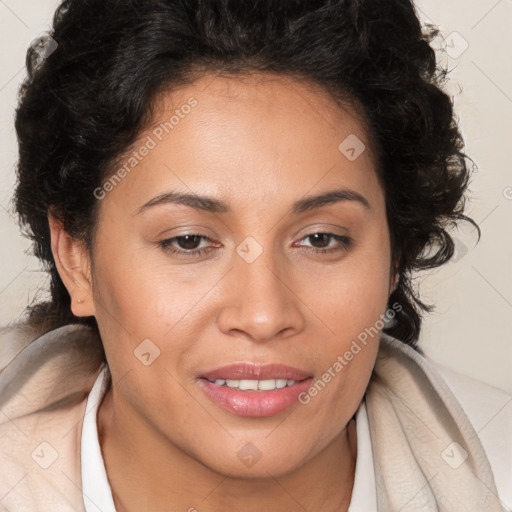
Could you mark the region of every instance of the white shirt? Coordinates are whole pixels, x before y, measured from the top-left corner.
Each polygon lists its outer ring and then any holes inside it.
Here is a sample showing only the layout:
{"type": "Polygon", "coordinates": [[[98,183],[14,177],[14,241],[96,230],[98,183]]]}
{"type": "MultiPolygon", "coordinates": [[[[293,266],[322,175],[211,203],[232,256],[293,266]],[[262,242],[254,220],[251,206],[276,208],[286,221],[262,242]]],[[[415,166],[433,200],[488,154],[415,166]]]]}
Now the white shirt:
{"type": "Polygon", "coordinates": [[[85,508],[87,512],[116,512],[110,486],[107,477],[98,437],[97,422],[97,415],[98,407],[104,396],[108,386],[108,379],[105,378],[108,372],[108,366],[105,366],[96,379],[87,399],[81,438],[81,456],[82,488],[85,508]]]}
{"type": "MultiPolygon", "coordinates": [[[[98,376],[87,399],[81,439],[81,457],[82,487],[85,507],[87,512],[116,512],[110,486],[108,480],[98,438],[97,423],[97,411],[106,391],[108,382],[105,378],[109,367],[105,366],[98,376]]],[[[357,450],[354,483],[348,512],[375,512],[377,508],[377,500],[371,441],[365,403],[363,399],[356,413],[357,450]]]]}

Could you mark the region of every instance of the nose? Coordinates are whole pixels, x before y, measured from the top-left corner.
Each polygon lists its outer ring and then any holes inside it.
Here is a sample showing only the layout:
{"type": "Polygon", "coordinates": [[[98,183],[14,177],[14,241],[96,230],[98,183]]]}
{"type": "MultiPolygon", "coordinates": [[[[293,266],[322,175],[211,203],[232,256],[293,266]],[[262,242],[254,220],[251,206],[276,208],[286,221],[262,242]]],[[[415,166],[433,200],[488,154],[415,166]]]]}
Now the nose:
{"type": "Polygon", "coordinates": [[[241,259],[235,262],[235,266],[230,273],[226,285],[229,289],[217,317],[218,326],[223,333],[240,337],[245,337],[255,342],[264,342],[291,336],[302,331],[305,325],[305,318],[301,309],[301,301],[294,290],[293,283],[286,262],[276,266],[273,256],[265,250],[255,261],[248,263],[241,259]]]}

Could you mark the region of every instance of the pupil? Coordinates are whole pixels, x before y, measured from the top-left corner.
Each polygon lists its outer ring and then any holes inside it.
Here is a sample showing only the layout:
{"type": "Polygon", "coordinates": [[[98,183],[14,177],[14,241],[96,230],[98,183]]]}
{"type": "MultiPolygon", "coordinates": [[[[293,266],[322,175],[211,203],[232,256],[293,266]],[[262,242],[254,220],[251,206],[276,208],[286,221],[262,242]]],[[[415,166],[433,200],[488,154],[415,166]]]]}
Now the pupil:
{"type": "Polygon", "coordinates": [[[318,234],[310,235],[310,237],[314,239],[312,241],[313,245],[318,248],[318,245],[315,245],[313,242],[316,241],[318,242],[320,240],[326,243],[320,245],[321,248],[328,246],[328,242],[330,237],[331,236],[325,233],[316,233],[318,234]]]}
{"type": "Polygon", "coordinates": [[[192,250],[196,248],[198,244],[200,236],[196,235],[185,235],[180,237],[179,236],[178,242],[182,249],[188,250],[192,250]]]}

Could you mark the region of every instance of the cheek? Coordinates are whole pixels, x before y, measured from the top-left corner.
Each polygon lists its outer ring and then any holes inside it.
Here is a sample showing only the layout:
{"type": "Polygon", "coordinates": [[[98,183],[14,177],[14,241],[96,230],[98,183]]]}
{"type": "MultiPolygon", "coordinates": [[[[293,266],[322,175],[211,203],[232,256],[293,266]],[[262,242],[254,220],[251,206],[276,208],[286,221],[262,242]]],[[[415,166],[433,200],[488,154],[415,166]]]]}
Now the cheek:
{"type": "Polygon", "coordinates": [[[211,272],[206,276],[199,276],[176,265],[168,265],[163,257],[154,262],[149,255],[138,247],[122,252],[116,251],[114,244],[106,244],[102,246],[95,261],[94,280],[95,300],[101,305],[99,314],[107,324],[115,321],[128,331],[144,337],[161,336],[170,331],[180,319],[187,316],[187,312],[191,311],[216,281],[215,277],[211,272]]]}
{"type": "Polygon", "coordinates": [[[314,274],[303,275],[304,285],[308,290],[308,296],[315,299],[311,301],[311,307],[330,329],[330,333],[334,339],[346,341],[356,337],[362,330],[374,324],[385,310],[389,295],[390,256],[389,241],[387,231],[382,227],[362,239],[351,253],[338,265],[328,266],[314,274]]]}
{"type": "Polygon", "coordinates": [[[328,335],[321,340],[322,367],[324,372],[321,378],[322,382],[317,385],[317,396],[311,398],[311,402],[317,401],[316,412],[327,421],[334,415],[341,421],[348,421],[344,416],[348,411],[355,410],[363,395],[371,375],[378,349],[381,331],[383,326],[382,316],[385,312],[389,295],[389,244],[386,231],[382,230],[379,236],[375,236],[357,251],[357,256],[347,259],[347,264],[326,278],[322,278],[322,287],[317,288],[316,296],[316,310],[324,325],[329,328],[328,335]]]}

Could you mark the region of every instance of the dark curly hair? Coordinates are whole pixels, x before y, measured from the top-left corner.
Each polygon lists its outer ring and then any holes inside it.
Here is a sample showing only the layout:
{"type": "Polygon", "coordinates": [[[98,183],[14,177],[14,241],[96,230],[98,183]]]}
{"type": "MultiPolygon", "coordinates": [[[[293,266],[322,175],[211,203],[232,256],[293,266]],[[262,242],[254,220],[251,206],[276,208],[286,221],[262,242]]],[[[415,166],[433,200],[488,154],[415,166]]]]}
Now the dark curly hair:
{"type": "Polygon", "coordinates": [[[64,0],[56,10],[52,31],[27,51],[28,76],[21,86],[15,123],[19,144],[18,182],[14,200],[21,224],[32,241],[35,255],[43,261],[51,277],[51,300],[30,305],[30,318],[51,328],[70,323],[84,323],[97,329],[94,317],[76,318],[70,310],[70,297],[57,272],[51,250],[48,211],[54,212],[69,233],[91,247],[99,204],[93,192],[112,172],[115,161],[132,146],[143,128],[151,123],[153,108],[159,93],[190,83],[206,73],[245,74],[260,72],[286,74],[320,86],[336,100],[356,104],[379,162],[376,171],[384,188],[393,259],[399,275],[398,286],[389,298],[389,304],[401,304],[394,324],[383,331],[420,351],[417,345],[421,323],[421,312],[434,309],[420,300],[413,283],[414,272],[442,265],[452,257],[455,245],[447,230],[462,220],[471,222],[480,231],[473,220],[464,215],[464,196],[469,180],[468,158],[462,151],[464,144],[454,117],[451,98],[441,89],[448,73],[436,63],[436,55],[430,44],[439,31],[433,24],[422,28],[411,0],[109,0],[64,0]]]}

